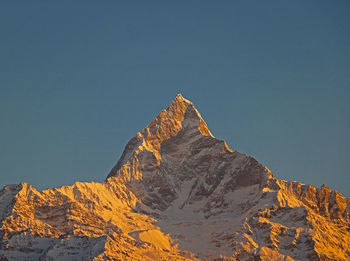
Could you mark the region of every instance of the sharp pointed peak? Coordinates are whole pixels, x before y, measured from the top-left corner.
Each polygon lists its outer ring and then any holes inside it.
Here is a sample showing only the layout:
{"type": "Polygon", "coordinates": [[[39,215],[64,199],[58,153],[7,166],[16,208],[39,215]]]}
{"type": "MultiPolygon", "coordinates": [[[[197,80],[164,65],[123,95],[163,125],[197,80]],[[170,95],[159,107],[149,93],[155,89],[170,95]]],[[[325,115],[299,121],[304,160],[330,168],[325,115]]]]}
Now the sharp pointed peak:
{"type": "MultiPolygon", "coordinates": [[[[178,93],[177,95],[170,105],[166,110],[163,110],[164,113],[166,113],[166,117],[170,119],[174,119],[176,121],[185,122],[183,121],[188,120],[193,123],[198,121],[198,128],[203,135],[208,136],[214,137],[209,130],[207,125],[199,112],[191,101],[184,98],[181,93],[178,93]]],[[[162,116],[163,116],[161,112],[157,117],[156,119],[162,116]]]]}
{"type": "Polygon", "coordinates": [[[172,103],[180,103],[178,102],[183,103],[192,104],[193,106],[193,103],[189,100],[183,97],[184,96],[180,93],[178,93],[172,103]]]}
{"type": "Polygon", "coordinates": [[[151,123],[133,137],[126,146],[122,155],[115,167],[111,171],[108,177],[115,176],[117,172],[135,153],[139,153],[144,148],[153,153],[158,162],[161,158],[159,153],[162,143],[172,137],[176,136],[181,132],[183,136],[185,132],[190,133],[193,138],[193,134],[207,136],[214,138],[207,125],[196,108],[194,106],[192,102],[186,99],[179,93],[168,107],[162,110],[151,123]]]}

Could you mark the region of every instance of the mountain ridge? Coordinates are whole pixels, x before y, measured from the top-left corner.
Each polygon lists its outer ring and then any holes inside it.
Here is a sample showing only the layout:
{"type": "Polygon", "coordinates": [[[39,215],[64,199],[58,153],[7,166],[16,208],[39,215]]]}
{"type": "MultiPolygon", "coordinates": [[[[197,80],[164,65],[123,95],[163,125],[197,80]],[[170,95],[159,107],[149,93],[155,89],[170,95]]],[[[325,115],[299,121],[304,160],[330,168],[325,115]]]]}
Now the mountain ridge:
{"type": "Polygon", "coordinates": [[[279,180],[264,166],[252,157],[232,150],[224,141],[216,139],[193,104],[178,94],[168,108],[161,111],[155,119],[129,141],[120,159],[110,172],[104,182],[76,182],[72,185],[38,191],[28,183],[5,186],[0,192],[0,259],[7,260],[207,260],[350,260],[350,199],[324,185],[320,189],[294,181],[279,180]]]}

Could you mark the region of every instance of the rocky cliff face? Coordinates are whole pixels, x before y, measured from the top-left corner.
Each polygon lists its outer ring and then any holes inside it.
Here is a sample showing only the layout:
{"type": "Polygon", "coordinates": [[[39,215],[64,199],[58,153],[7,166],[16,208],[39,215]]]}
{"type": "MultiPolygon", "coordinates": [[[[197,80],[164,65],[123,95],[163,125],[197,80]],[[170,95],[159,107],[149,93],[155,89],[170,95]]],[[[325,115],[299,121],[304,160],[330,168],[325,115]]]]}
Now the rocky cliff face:
{"type": "Polygon", "coordinates": [[[199,259],[218,260],[350,260],[350,199],[324,186],[318,188],[308,185],[276,179],[269,170],[253,158],[230,149],[225,142],[214,138],[201,116],[191,102],[178,95],[168,108],[162,111],[149,125],[129,141],[122,156],[103,183],[82,183],[45,190],[40,192],[28,184],[10,185],[0,190],[0,260],[195,260],[199,259]]]}

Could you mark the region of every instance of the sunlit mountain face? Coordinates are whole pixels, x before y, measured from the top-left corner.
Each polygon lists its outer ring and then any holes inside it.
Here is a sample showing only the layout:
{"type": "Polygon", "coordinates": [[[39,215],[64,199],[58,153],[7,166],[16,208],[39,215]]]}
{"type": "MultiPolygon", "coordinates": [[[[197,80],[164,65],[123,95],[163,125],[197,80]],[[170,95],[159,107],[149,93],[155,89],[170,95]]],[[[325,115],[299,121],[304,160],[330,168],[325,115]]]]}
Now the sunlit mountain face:
{"type": "Polygon", "coordinates": [[[350,260],[350,200],[325,185],[319,188],[294,181],[279,180],[271,172],[252,157],[232,150],[224,141],[215,138],[194,105],[179,94],[167,109],[163,110],[152,122],[129,141],[121,157],[104,182],[77,182],[73,185],[39,191],[27,183],[5,186],[0,192],[0,212],[1,230],[0,260],[350,260]]]}

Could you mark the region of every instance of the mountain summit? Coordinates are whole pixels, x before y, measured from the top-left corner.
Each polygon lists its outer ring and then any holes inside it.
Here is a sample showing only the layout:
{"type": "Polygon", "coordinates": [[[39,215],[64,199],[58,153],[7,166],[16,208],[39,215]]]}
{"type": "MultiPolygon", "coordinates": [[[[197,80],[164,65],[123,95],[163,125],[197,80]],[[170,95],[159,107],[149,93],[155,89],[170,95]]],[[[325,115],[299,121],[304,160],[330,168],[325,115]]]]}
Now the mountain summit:
{"type": "Polygon", "coordinates": [[[107,177],[115,176],[118,170],[136,153],[151,153],[159,165],[160,159],[160,150],[163,143],[171,138],[191,132],[192,135],[213,137],[206,124],[199,113],[191,102],[183,97],[180,93],[176,97],[167,109],[161,111],[155,119],[145,128],[134,136],[128,143],[120,159],[117,164],[107,177]]]}
{"type": "Polygon", "coordinates": [[[129,141],[121,157],[104,182],[100,183],[77,182],[73,185],[39,191],[25,183],[5,186],[0,192],[0,260],[350,260],[350,200],[325,185],[319,188],[293,181],[278,180],[271,172],[252,157],[230,149],[225,142],[214,137],[194,105],[179,93],[167,109],[161,111],[153,121],[129,141]]]}

